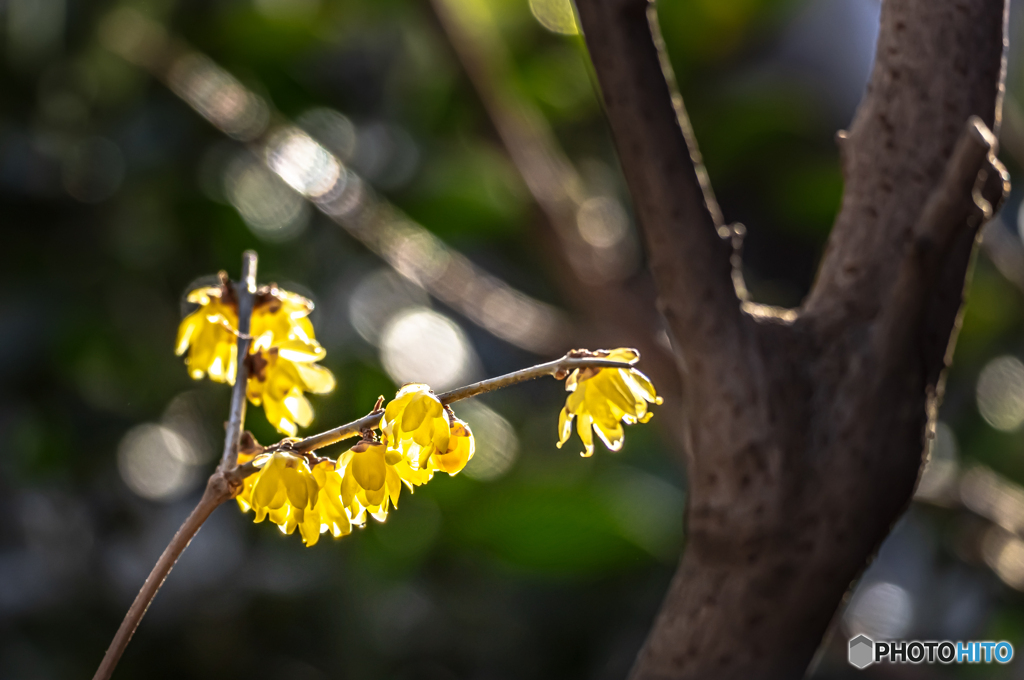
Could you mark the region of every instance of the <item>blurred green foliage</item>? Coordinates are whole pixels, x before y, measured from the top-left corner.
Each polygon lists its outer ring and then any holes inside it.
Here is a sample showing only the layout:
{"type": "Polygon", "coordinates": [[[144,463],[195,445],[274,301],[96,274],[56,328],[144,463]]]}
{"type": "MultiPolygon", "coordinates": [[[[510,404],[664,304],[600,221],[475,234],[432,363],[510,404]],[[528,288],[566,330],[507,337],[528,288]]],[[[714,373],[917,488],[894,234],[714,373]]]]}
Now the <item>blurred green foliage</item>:
{"type": "MultiPolygon", "coordinates": [[[[260,252],[260,277],[309,295],[319,304],[313,318],[340,386],[332,396],[314,399],[317,429],[358,416],[395,388],[374,347],[350,323],[349,298],[381,261],[312,209],[297,236],[279,243],[254,234],[224,194],[218,160],[239,151],[163,86],[104,50],[95,32],[111,1],[8,0],[0,84],[0,192],[5,240],[0,419],[7,443],[0,463],[0,596],[0,677],[70,677],[91,674],[138,585],[197,495],[198,475],[183,496],[165,502],[141,499],[124,482],[116,464],[119,442],[138,423],[159,421],[178,395],[185,395],[208,456],[216,449],[227,407],[226,387],[191,381],[171,348],[189,284],[224,268],[235,276],[243,249],[260,252]],[[96,138],[114,143],[121,157],[106,195],[76,199],[67,187],[103,176],[78,177],[74,160],[96,138]],[[28,15],[37,35],[14,21],[28,15]]],[[[486,403],[516,427],[519,456],[497,479],[443,478],[405,498],[389,521],[309,549],[227,506],[206,526],[167,583],[125,655],[118,677],[623,678],[657,609],[682,544],[683,478],[667,427],[629,428],[624,451],[580,460],[574,447],[554,448],[561,387],[550,381],[495,394],[486,403]]],[[[564,308],[572,298],[538,246],[547,229],[426,2],[407,0],[220,0],[208,3],[156,0],[140,6],[294,119],[315,106],[337,109],[361,127],[386,124],[408,135],[416,161],[407,177],[378,176],[377,189],[425,227],[510,283],[564,308]]],[[[728,219],[746,224],[745,267],[756,300],[795,306],[807,291],[842,192],[833,134],[849,122],[853,108],[822,83],[820,67],[843,54],[798,51],[813,4],[790,0],[665,0],[659,4],[663,33],[717,194],[728,219]]],[[[526,0],[463,0],[487,4],[514,65],[504,85],[542,110],[561,145],[587,178],[597,177],[625,195],[580,38],[549,34],[534,21],[526,0]]],[[[995,355],[1022,355],[1022,292],[980,256],[941,415],[955,430],[962,460],[982,462],[1024,484],[1022,432],[997,432],[978,414],[974,392],[979,372],[995,355]]],[[[965,563],[981,591],[970,636],[1024,642],[1023,601],[955,548],[958,511],[934,510],[922,529],[943,546],[929,573],[965,563]]],[[[511,370],[537,360],[433,303],[463,325],[486,375],[511,370]]],[[[264,443],[277,438],[258,409],[250,409],[248,425],[264,443]]],[[[870,21],[874,0],[838,3],[870,21]]],[[[857,94],[867,71],[854,72],[853,80],[827,76],[857,94]]],[[[1015,198],[1003,214],[1016,239],[1015,198]]],[[[847,30],[839,14],[830,29],[847,30]]]]}

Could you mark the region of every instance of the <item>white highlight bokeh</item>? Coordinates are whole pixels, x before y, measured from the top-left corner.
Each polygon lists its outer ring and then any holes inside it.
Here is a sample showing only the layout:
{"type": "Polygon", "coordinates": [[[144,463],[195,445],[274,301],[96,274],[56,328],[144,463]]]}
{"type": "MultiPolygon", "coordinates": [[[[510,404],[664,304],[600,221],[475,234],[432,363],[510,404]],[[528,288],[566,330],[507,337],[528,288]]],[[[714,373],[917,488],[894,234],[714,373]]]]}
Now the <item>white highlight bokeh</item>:
{"type": "Polygon", "coordinates": [[[153,423],[146,423],[135,427],[128,431],[120,442],[117,457],[119,472],[126,485],[136,494],[149,500],[168,501],[179,498],[190,489],[197,476],[195,465],[198,461],[195,450],[184,437],[168,427],[153,423]]]}
{"type": "Polygon", "coordinates": [[[382,362],[387,373],[399,384],[411,382],[425,383],[437,392],[445,391],[467,382],[473,373],[476,363],[475,354],[464,332],[455,322],[443,315],[423,307],[411,307],[394,316],[382,331],[380,343],[382,362]]]}
{"type": "Polygon", "coordinates": [[[982,370],[978,379],[976,395],[979,411],[984,419],[993,427],[1002,431],[1014,431],[1024,423],[1024,363],[1015,357],[1007,355],[992,359],[982,370]]]}
{"type": "Polygon", "coordinates": [[[519,440],[511,423],[497,412],[479,401],[456,402],[453,407],[458,417],[468,423],[475,439],[475,454],[462,472],[471,478],[481,481],[491,481],[503,476],[510,470],[518,455],[519,449],[519,440]]]}

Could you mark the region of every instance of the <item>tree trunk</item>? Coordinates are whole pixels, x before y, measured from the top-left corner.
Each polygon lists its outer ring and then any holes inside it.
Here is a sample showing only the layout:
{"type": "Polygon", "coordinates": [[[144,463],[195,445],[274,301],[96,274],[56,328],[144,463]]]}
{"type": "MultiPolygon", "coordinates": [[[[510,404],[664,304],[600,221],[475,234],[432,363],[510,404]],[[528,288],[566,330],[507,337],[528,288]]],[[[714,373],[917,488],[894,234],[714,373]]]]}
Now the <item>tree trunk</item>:
{"type": "Polygon", "coordinates": [[[849,133],[839,134],[845,185],[843,201],[815,285],[800,310],[780,310],[746,302],[739,275],[733,271],[730,235],[715,204],[659,39],[654,11],[645,0],[578,0],[578,8],[618,151],[643,232],[651,269],[682,372],[687,407],[689,492],[687,546],[661,610],[632,672],[633,679],[730,678],[794,678],[802,676],[847,590],[910,502],[942,389],[942,374],[952,351],[966,277],[979,228],[1009,190],[1005,171],[994,156],[1003,81],[1007,0],[884,0],[874,73],[849,133]]]}

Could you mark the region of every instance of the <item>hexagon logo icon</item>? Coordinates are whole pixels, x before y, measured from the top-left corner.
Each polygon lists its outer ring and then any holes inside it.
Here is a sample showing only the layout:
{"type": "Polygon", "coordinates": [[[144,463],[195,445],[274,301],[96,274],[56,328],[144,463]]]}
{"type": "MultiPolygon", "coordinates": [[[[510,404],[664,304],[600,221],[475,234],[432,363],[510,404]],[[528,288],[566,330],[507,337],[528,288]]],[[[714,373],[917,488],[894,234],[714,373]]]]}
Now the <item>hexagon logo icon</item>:
{"type": "Polygon", "coordinates": [[[862,634],[850,640],[849,645],[848,659],[850,664],[859,669],[863,669],[870,665],[874,660],[874,641],[866,636],[862,634]]]}

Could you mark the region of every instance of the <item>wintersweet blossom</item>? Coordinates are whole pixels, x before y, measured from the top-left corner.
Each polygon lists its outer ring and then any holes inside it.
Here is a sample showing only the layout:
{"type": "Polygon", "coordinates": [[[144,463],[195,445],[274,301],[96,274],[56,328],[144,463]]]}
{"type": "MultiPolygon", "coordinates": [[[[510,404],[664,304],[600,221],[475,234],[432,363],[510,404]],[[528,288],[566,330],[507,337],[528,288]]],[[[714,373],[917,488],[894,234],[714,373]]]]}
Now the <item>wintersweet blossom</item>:
{"type": "Polygon", "coordinates": [[[236,305],[225,295],[226,289],[222,286],[200,288],[189,292],[187,301],[200,307],[184,318],[179,327],[175,352],[179,356],[189,351],[185,361],[192,379],[201,379],[206,375],[215,382],[234,384],[237,366],[237,316],[236,305]]]}
{"type": "MultiPolygon", "coordinates": [[[[589,367],[575,370],[566,379],[566,389],[570,394],[559,418],[559,449],[571,436],[573,418],[576,418],[576,428],[586,450],[580,455],[590,457],[594,451],[592,428],[611,451],[621,450],[624,439],[623,423],[647,422],[653,415],[648,409],[648,403],[661,404],[662,400],[657,394],[650,380],[641,372],[633,368],[604,368],[589,367]]],[[[639,360],[639,353],[633,349],[620,348],[613,350],[601,350],[591,355],[631,364],[639,360]]]]}
{"type": "Polygon", "coordinates": [[[272,454],[261,454],[255,457],[239,453],[238,462],[242,465],[254,459],[259,470],[244,480],[236,500],[243,512],[255,511],[254,523],[268,518],[288,535],[298,528],[306,547],[317,544],[321,533],[329,532],[336,538],[352,533],[352,523],[347,511],[341,502],[341,489],[342,477],[332,460],[319,460],[311,469],[305,457],[285,452],[276,452],[272,454]]]}
{"type": "Polygon", "coordinates": [[[261,337],[254,346],[254,353],[249,356],[250,368],[246,391],[249,401],[257,406],[263,405],[268,421],[276,428],[289,436],[295,436],[298,426],[307,427],[313,420],[313,408],[303,393],[325,394],[333,390],[335,386],[334,376],[329,370],[315,363],[293,361],[276,347],[264,347],[261,337]]]}
{"type": "MultiPolygon", "coordinates": [[[[352,528],[352,520],[342,501],[341,487],[343,482],[343,476],[332,461],[321,461],[312,468],[314,479],[320,487],[317,509],[320,516],[320,533],[330,532],[335,539],[351,533],[352,528]]],[[[319,538],[304,541],[307,547],[314,545],[319,538]]]]}
{"type": "Polygon", "coordinates": [[[243,510],[252,509],[255,513],[254,522],[258,523],[268,518],[286,534],[292,534],[297,527],[306,545],[315,544],[321,532],[321,516],[317,509],[321,488],[307,462],[303,456],[280,451],[269,454],[262,454],[254,459],[259,471],[246,479],[236,499],[243,510]]]}
{"type": "MultiPolygon", "coordinates": [[[[338,465],[342,470],[341,496],[343,505],[355,523],[364,523],[367,512],[380,522],[385,520],[391,505],[397,508],[403,482],[395,466],[403,461],[401,455],[382,441],[362,440],[339,458],[338,465]]],[[[428,477],[420,483],[428,481],[428,477]]]]}
{"type": "Polygon", "coordinates": [[[449,444],[445,452],[434,451],[429,461],[429,469],[446,472],[452,477],[462,471],[473,456],[475,451],[475,441],[468,424],[454,417],[450,429],[449,444]]]}
{"type": "MultiPolygon", "coordinates": [[[[323,394],[335,387],[334,374],[316,363],[327,353],[316,340],[313,327],[308,317],[313,308],[312,301],[273,285],[260,287],[255,296],[249,334],[254,338],[247,358],[249,371],[246,389],[248,399],[255,405],[264,407],[268,420],[282,433],[295,436],[298,426],[307,427],[313,419],[313,409],[303,393],[323,394]]],[[[196,380],[208,375],[212,380],[233,384],[237,373],[238,304],[233,291],[224,274],[220,285],[191,291],[187,299],[200,307],[185,318],[179,328],[176,350],[179,355],[189,351],[186,361],[191,375],[196,380]]]]}
{"type": "Polygon", "coordinates": [[[445,408],[426,384],[410,383],[403,386],[396,395],[395,399],[388,403],[380,423],[380,429],[384,434],[389,446],[402,455],[413,470],[427,470],[432,454],[448,451],[451,436],[449,415],[445,408]]]}
{"type": "Polygon", "coordinates": [[[292,361],[305,363],[320,361],[327,353],[316,340],[313,327],[308,318],[313,309],[313,303],[305,297],[283,290],[272,284],[264,288],[257,294],[251,319],[250,335],[268,346],[276,347],[282,356],[292,361]]]}

